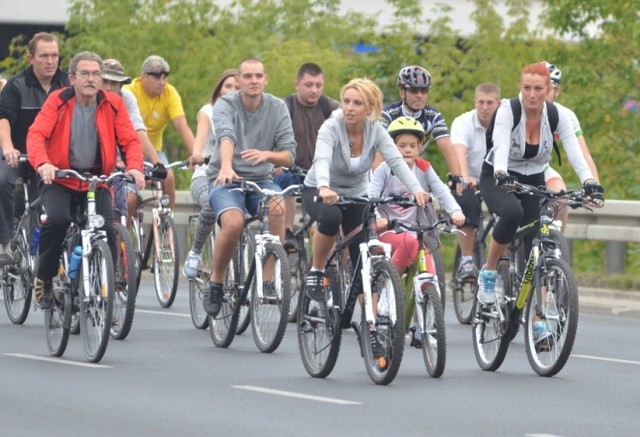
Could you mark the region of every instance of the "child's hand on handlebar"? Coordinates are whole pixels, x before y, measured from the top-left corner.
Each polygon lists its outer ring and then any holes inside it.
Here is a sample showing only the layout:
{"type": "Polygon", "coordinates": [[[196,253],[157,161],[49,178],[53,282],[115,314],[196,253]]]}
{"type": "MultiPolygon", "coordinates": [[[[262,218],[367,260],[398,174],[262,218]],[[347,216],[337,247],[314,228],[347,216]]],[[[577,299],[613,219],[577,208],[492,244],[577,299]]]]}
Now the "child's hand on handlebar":
{"type": "Polygon", "coordinates": [[[458,227],[462,227],[464,225],[465,219],[465,215],[461,212],[457,211],[459,212],[454,212],[451,216],[451,221],[454,225],[458,227]]]}
{"type": "Polygon", "coordinates": [[[425,206],[429,200],[429,193],[428,193],[424,191],[419,191],[412,194],[414,196],[416,204],[421,207],[425,206]]]}
{"type": "Polygon", "coordinates": [[[381,217],[376,219],[376,230],[379,231],[386,230],[388,225],[388,219],[386,218],[381,217]]]}

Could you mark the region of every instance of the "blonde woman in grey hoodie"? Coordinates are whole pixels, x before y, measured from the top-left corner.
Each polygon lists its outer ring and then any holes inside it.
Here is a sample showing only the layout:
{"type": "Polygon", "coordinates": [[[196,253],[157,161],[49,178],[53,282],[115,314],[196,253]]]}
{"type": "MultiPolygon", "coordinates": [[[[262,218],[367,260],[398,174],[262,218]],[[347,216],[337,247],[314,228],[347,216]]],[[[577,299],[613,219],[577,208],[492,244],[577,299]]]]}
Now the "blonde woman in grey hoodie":
{"type": "MultiPolygon", "coordinates": [[[[391,169],[408,188],[422,207],[429,197],[405,162],[385,128],[377,122],[382,110],[382,92],[371,80],[356,77],[341,89],[341,106],[322,126],[318,134],[313,164],[304,182],[305,187],[302,194],[303,205],[310,217],[317,221],[317,229],[313,238],[313,255],[312,266],[306,281],[306,294],[317,302],[327,300],[323,284],[325,263],[341,226],[345,236],[362,223],[363,206],[354,206],[346,211],[335,205],[339,197],[366,196],[369,179],[376,152],[379,151],[391,169]],[[313,201],[316,196],[322,199],[322,203],[313,201]]],[[[349,251],[354,271],[358,271],[359,246],[362,236],[350,244],[349,251]]],[[[362,287],[360,275],[356,275],[354,287],[362,287]]]]}

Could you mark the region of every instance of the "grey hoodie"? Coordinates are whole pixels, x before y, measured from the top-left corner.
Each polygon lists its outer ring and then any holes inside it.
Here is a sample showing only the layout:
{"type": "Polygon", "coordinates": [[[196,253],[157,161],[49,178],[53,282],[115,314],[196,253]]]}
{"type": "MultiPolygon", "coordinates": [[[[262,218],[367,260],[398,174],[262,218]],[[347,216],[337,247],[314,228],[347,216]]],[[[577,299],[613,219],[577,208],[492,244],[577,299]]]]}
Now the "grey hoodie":
{"type": "Polygon", "coordinates": [[[421,185],[406,164],[396,146],[384,127],[376,121],[366,120],[364,131],[364,142],[359,169],[354,174],[349,170],[350,154],[350,148],[342,110],[335,111],[319,130],[313,164],[304,181],[305,186],[312,187],[328,186],[340,196],[366,196],[370,177],[370,172],[376,151],[379,151],[390,168],[409,189],[411,193],[422,191],[421,185]]]}

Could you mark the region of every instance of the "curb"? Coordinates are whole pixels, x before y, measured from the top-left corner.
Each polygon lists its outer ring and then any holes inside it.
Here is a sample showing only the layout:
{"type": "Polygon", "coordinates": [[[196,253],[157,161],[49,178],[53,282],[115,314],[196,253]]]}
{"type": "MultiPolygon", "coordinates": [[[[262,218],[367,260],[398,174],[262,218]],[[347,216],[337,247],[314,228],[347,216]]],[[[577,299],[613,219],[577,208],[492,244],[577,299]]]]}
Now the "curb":
{"type": "Polygon", "coordinates": [[[580,308],[580,312],[587,314],[613,316],[635,318],[640,318],[640,292],[633,290],[626,290],[624,291],[589,287],[579,286],[580,308]]]}

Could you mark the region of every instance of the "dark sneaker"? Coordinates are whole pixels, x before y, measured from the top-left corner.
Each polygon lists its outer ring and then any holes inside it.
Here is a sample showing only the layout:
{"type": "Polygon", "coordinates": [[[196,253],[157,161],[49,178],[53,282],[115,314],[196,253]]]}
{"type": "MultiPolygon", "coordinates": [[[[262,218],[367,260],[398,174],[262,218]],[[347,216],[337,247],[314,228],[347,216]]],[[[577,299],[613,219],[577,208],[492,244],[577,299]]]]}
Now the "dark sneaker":
{"type": "Polygon", "coordinates": [[[422,335],[418,327],[413,325],[410,329],[411,335],[411,339],[410,346],[415,348],[417,349],[421,349],[423,345],[422,340],[422,335]]]}
{"type": "Polygon", "coordinates": [[[295,251],[296,249],[296,240],[294,235],[291,229],[286,229],[285,236],[285,240],[283,244],[283,248],[288,252],[295,251]]]}
{"type": "Polygon", "coordinates": [[[217,316],[221,309],[222,304],[223,300],[223,289],[221,283],[214,283],[209,281],[205,287],[203,295],[203,307],[207,313],[209,315],[213,317],[217,316]]]}
{"type": "Polygon", "coordinates": [[[326,294],[325,290],[324,283],[325,276],[323,272],[317,271],[310,271],[306,277],[305,288],[305,292],[308,297],[319,302],[322,302],[326,300],[326,294]]]}
{"type": "Polygon", "coordinates": [[[10,243],[5,244],[7,245],[1,244],[0,245],[0,265],[4,265],[11,264],[13,260],[12,253],[10,245],[10,243]]]}
{"type": "Polygon", "coordinates": [[[370,330],[370,341],[372,354],[375,359],[379,358],[384,356],[384,347],[381,343],[378,337],[378,334],[376,330],[370,330]]]}
{"type": "Polygon", "coordinates": [[[458,269],[457,275],[460,280],[472,281],[476,281],[478,277],[478,270],[473,261],[469,261],[460,265],[458,269]]]}
{"type": "Polygon", "coordinates": [[[34,291],[34,298],[36,305],[40,308],[44,310],[48,310],[53,308],[54,302],[53,289],[53,285],[52,280],[44,280],[36,278],[35,282],[34,291]]]}

